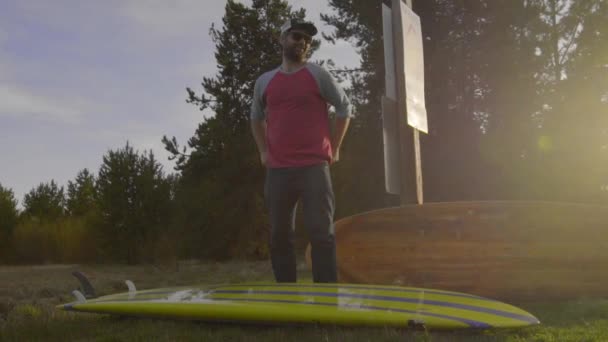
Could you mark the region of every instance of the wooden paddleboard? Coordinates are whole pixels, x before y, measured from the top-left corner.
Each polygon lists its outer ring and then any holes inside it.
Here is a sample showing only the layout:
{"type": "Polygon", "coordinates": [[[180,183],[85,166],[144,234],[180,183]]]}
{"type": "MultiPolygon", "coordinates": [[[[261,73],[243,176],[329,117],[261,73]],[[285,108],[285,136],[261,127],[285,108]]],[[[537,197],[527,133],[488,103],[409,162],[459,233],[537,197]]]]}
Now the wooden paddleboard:
{"type": "MultiPolygon", "coordinates": [[[[376,210],[336,221],[337,258],[340,282],[394,284],[459,291],[505,300],[528,300],[571,299],[583,297],[608,297],[608,207],[568,203],[495,201],[491,202],[467,202],[433,203],[376,210]]],[[[307,260],[310,267],[310,245],[307,251],[307,260]]]]}
{"type": "Polygon", "coordinates": [[[465,329],[510,328],[539,324],[539,320],[524,310],[502,302],[462,293],[416,288],[344,284],[269,283],[249,283],[208,286],[168,288],[126,292],[87,300],[81,294],[78,301],[57,306],[62,310],[103,314],[212,321],[275,324],[323,324],[353,326],[424,327],[428,329],[465,329]]]}

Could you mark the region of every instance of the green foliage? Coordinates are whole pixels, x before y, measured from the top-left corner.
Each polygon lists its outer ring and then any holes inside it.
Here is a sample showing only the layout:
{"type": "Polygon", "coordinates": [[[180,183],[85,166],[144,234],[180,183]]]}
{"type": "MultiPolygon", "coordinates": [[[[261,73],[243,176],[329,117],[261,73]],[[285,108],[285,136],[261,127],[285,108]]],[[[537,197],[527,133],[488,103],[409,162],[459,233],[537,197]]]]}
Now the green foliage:
{"type": "Polygon", "coordinates": [[[88,169],[84,169],[79,171],[74,181],[68,181],[66,207],[67,213],[71,216],[83,216],[91,212],[96,210],[96,199],[97,195],[95,185],[95,177],[88,169]]]}
{"type": "Polygon", "coordinates": [[[63,187],[59,187],[53,179],[50,183],[41,183],[24,196],[23,204],[24,206],[23,216],[27,218],[34,218],[43,221],[55,221],[63,217],[65,213],[65,199],[63,187]]]}
{"type": "Polygon", "coordinates": [[[13,229],[10,241],[11,248],[6,259],[12,263],[87,262],[122,262],[131,263],[156,261],[160,258],[171,258],[177,253],[168,230],[173,207],[172,200],[175,195],[176,176],[164,177],[161,166],[155,158],[152,152],[139,154],[127,143],[126,148],[108,152],[104,157],[98,179],[86,169],[79,172],[75,180],[68,182],[67,200],[64,199],[63,190],[54,183],[40,185],[25,196],[25,210],[21,222],[13,229]],[[67,202],[65,216],[63,206],[67,202]]]}
{"type": "Polygon", "coordinates": [[[101,248],[104,260],[132,263],[147,261],[146,256],[152,254],[147,250],[169,226],[171,205],[171,185],[164,176],[161,166],[155,158],[152,152],[141,154],[135,150],[127,143],[125,147],[116,151],[110,150],[103,158],[96,184],[98,195],[98,203],[101,221],[99,225],[101,240],[101,248]]]}
{"type": "Polygon", "coordinates": [[[53,221],[41,221],[36,216],[23,219],[16,227],[11,241],[13,250],[11,257],[12,263],[23,264],[72,263],[93,262],[97,260],[97,252],[95,231],[91,228],[89,219],[81,218],[66,217],[53,221]]]}
{"type": "Polygon", "coordinates": [[[12,236],[18,221],[19,213],[17,209],[17,201],[14,197],[13,190],[5,188],[0,184],[0,262],[6,260],[10,254],[12,236]]]}
{"type": "Polygon", "coordinates": [[[608,130],[606,130],[606,120],[608,113],[608,42],[605,38],[608,34],[608,7],[605,2],[591,1],[587,2],[574,2],[568,7],[568,12],[558,21],[554,30],[562,33],[554,53],[558,53],[556,60],[561,61],[555,73],[563,76],[552,84],[553,93],[548,94],[546,103],[550,104],[536,139],[544,138],[551,143],[549,149],[542,149],[537,153],[541,155],[541,163],[545,170],[558,168],[563,170],[550,175],[547,182],[554,196],[561,199],[565,198],[588,202],[608,202],[608,177],[604,171],[608,166],[608,130]]]}
{"type": "Polygon", "coordinates": [[[608,193],[604,188],[608,182],[601,170],[608,166],[606,156],[602,149],[605,144],[606,132],[601,128],[608,109],[601,101],[602,95],[608,92],[607,72],[598,59],[608,46],[605,40],[598,39],[606,32],[606,26],[597,24],[607,19],[606,6],[597,1],[573,2],[558,0],[525,1],[506,14],[503,7],[496,8],[486,36],[492,46],[497,45],[489,32],[504,32],[508,43],[489,58],[484,56],[490,67],[483,77],[489,80],[489,92],[479,100],[486,104],[488,119],[488,130],[482,141],[483,153],[501,179],[502,186],[495,191],[507,197],[592,202],[607,201],[608,193]],[[585,60],[584,56],[593,56],[595,63],[585,60]],[[504,65],[512,65],[505,71],[504,65]]]}

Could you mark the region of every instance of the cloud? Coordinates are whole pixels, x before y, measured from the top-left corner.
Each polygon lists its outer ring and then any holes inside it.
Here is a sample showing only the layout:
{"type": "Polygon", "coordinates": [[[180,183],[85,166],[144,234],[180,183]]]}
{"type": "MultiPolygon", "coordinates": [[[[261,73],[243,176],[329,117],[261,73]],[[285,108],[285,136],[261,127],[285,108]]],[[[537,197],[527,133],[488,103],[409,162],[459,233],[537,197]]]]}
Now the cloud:
{"type": "Polygon", "coordinates": [[[0,82],[2,82],[3,78],[7,77],[7,76],[10,72],[11,69],[9,63],[3,60],[2,55],[0,50],[0,76],[0,82]]]}
{"type": "Polygon", "coordinates": [[[42,95],[32,93],[29,91],[5,85],[0,84],[0,116],[29,117],[72,124],[79,122],[82,118],[82,111],[72,104],[63,104],[54,99],[48,98],[42,95]]]}
{"type": "Polygon", "coordinates": [[[8,62],[4,52],[4,46],[8,41],[9,36],[8,35],[7,31],[0,27],[0,83],[4,77],[5,79],[9,73],[11,69],[8,62]]]}
{"type": "Polygon", "coordinates": [[[15,14],[23,21],[31,27],[33,25],[40,25],[52,30],[69,31],[74,31],[76,27],[78,32],[86,34],[99,29],[99,25],[107,24],[107,15],[112,7],[110,3],[114,1],[84,1],[78,2],[62,0],[54,1],[24,0],[15,1],[15,14]]]}
{"type": "Polygon", "coordinates": [[[360,56],[356,53],[356,49],[348,42],[340,40],[333,44],[323,40],[319,51],[313,55],[313,59],[331,59],[335,62],[337,67],[355,68],[360,66],[360,56]]]}
{"type": "Polygon", "coordinates": [[[8,32],[1,28],[0,29],[0,49],[8,40],[8,36],[9,38],[8,32]]]}
{"type": "MultiPolygon", "coordinates": [[[[152,150],[156,159],[163,167],[165,173],[172,173],[175,162],[168,160],[169,154],[165,149],[162,139],[163,135],[167,135],[170,139],[173,132],[167,132],[166,125],[159,125],[155,123],[147,123],[135,121],[127,121],[118,126],[97,129],[95,135],[83,139],[87,139],[88,144],[99,146],[103,146],[103,151],[99,152],[100,159],[102,153],[104,154],[111,150],[115,151],[124,148],[127,142],[135,150],[139,153],[147,153],[152,150]]],[[[192,135],[195,127],[189,133],[188,137],[192,135]]],[[[182,144],[186,142],[178,138],[182,144]]]]}
{"type": "Polygon", "coordinates": [[[171,1],[161,0],[150,0],[146,1],[134,0],[127,0],[122,2],[122,7],[120,10],[120,14],[128,19],[133,24],[137,31],[144,32],[149,36],[168,39],[206,35],[209,28],[207,23],[214,21],[220,22],[224,6],[210,5],[207,1],[193,0],[175,0],[171,1]]]}

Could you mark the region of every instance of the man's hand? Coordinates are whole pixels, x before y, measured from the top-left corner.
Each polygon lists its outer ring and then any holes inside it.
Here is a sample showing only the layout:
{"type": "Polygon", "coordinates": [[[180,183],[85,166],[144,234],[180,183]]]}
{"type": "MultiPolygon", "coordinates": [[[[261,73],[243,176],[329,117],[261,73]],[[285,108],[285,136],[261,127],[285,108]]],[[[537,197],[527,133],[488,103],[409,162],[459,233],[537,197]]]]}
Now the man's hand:
{"type": "Polygon", "coordinates": [[[340,149],[344,137],[348,128],[350,120],[349,118],[337,118],[335,127],[333,135],[331,140],[332,152],[333,157],[332,158],[332,163],[339,161],[340,155],[340,149]]]}
{"type": "Polygon", "coordinates": [[[332,149],[332,158],[331,162],[332,164],[339,161],[340,155],[340,150],[339,148],[337,149],[332,149]]]}
{"type": "Polygon", "coordinates": [[[267,151],[262,151],[264,152],[260,152],[260,161],[262,165],[262,166],[266,167],[267,165],[268,155],[267,151]]]}
{"type": "Polygon", "coordinates": [[[260,159],[262,166],[267,167],[267,162],[268,156],[266,143],[265,138],[266,140],[266,122],[262,120],[251,120],[251,128],[258,150],[260,155],[260,159]]]}

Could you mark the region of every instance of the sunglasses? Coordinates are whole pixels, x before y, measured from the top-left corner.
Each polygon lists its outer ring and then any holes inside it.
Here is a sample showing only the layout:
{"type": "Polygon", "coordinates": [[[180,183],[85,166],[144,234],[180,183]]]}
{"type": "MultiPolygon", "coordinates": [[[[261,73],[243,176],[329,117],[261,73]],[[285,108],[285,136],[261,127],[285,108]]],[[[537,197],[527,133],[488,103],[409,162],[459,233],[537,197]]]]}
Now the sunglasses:
{"type": "Polygon", "coordinates": [[[298,41],[302,40],[303,39],[308,43],[310,43],[312,41],[312,37],[311,37],[308,35],[302,33],[296,32],[290,32],[290,35],[293,40],[298,41]]]}

